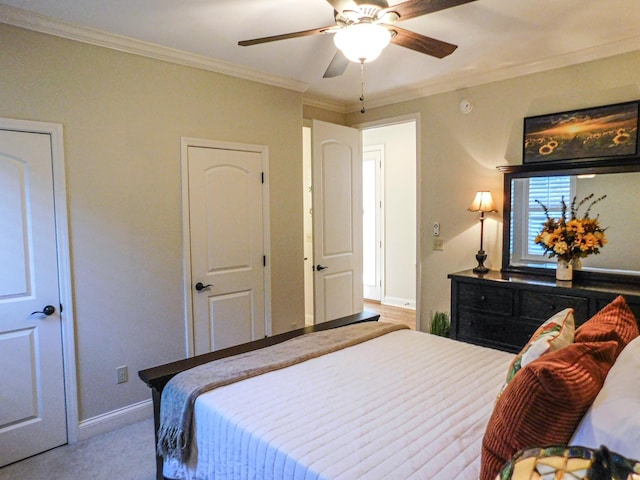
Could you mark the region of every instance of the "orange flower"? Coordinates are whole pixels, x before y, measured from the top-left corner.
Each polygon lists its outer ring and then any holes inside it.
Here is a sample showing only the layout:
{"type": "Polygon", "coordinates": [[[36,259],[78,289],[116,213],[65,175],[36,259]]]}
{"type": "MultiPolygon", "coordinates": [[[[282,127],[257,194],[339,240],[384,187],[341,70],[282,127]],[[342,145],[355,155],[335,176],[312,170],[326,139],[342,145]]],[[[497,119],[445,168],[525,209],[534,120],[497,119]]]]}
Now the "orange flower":
{"type": "Polygon", "coordinates": [[[600,248],[606,244],[605,229],[601,228],[598,218],[589,218],[589,213],[593,205],[604,199],[606,195],[591,201],[583,217],[578,219],[577,211],[583,204],[593,198],[593,193],[576,204],[576,197],[571,203],[569,212],[564,199],[560,200],[562,205],[561,216],[557,219],[550,217],[548,208],[539,202],[543,209],[547,218],[540,233],[535,238],[535,243],[542,246],[546,254],[567,260],[584,257],[591,254],[598,254],[600,248]]]}

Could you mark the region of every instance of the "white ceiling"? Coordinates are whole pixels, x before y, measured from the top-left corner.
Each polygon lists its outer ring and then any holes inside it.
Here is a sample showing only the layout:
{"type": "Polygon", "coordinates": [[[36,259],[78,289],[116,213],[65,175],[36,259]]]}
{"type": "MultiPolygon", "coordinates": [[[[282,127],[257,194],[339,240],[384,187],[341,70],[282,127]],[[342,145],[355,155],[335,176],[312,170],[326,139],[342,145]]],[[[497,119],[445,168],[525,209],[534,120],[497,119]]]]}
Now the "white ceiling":
{"type": "MultiPolygon", "coordinates": [[[[333,8],[323,0],[0,0],[0,21],[80,40],[193,65],[304,91],[305,103],[343,111],[357,110],[360,86],[360,65],[350,64],[343,76],[332,79],[321,78],[335,52],[332,35],[297,38],[248,47],[237,47],[237,41],[333,25],[333,8]]],[[[403,22],[400,27],[459,45],[451,56],[440,60],[391,44],[377,60],[365,66],[365,93],[369,107],[474,85],[640,49],[640,0],[479,0],[403,22]]],[[[401,1],[390,0],[392,6],[401,1]]]]}

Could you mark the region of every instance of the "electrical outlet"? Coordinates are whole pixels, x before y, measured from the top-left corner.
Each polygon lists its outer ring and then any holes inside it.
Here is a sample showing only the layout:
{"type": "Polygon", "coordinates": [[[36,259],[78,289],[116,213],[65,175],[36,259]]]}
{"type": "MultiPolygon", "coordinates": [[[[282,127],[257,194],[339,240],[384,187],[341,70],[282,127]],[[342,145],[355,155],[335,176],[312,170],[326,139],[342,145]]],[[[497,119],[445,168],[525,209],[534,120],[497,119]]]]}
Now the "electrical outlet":
{"type": "Polygon", "coordinates": [[[443,251],[444,241],[440,238],[434,238],[433,241],[433,250],[442,251],[443,251]]]}
{"type": "Polygon", "coordinates": [[[440,235],[440,223],[438,222],[434,222],[433,227],[433,236],[435,236],[436,237],[440,235]]]}
{"type": "Polygon", "coordinates": [[[124,383],[128,381],[128,367],[126,366],[119,366],[121,367],[117,367],[116,372],[117,384],[119,384],[124,383]]]}

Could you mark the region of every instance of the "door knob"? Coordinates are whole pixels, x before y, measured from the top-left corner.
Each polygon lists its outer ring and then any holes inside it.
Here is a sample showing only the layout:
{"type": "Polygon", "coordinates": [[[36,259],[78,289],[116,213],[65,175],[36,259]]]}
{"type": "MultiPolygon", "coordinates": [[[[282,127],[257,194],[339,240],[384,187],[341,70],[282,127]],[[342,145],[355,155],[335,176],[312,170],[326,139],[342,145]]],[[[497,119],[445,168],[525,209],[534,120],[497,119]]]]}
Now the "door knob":
{"type": "Polygon", "coordinates": [[[212,287],[214,285],[209,284],[205,285],[201,282],[197,282],[195,286],[195,289],[199,292],[208,288],[212,287]]]}
{"type": "Polygon", "coordinates": [[[54,306],[50,305],[46,305],[43,309],[42,311],[35,311],[31,313],[31,315],[38,314],[42,314],[48,316],[52,315],[55,311],[56,310],[54,306]]]}
{"type": "Polygon", "coordinates": [[[323,266],[320,264],[319,263],[316,267],[316,270],[319,271],[326,269],[328,269],[328,267],[324,266],[323,266]]]}

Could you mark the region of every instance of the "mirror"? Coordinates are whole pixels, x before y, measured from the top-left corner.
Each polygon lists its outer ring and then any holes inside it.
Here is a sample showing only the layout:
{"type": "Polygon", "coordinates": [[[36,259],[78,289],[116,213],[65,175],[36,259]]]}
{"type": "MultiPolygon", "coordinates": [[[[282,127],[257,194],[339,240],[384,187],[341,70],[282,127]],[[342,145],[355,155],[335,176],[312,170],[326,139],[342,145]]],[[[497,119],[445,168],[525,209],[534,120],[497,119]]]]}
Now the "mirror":
{"type": "MultiPolygon", "coordinates": [[[[640,194],[640,165],[636,162],[619,167],[609,165],[584,169],[574,165],[562,167],[557,170],[544,170],[539,166],[532,169],[530,165],[500,168],[505,174],[505,189],[503,259],[503,270],[552,274],[556,267],[556,258],[549,259],[533,240],[540,231],[546,218],[543,209],[534,200],[539,200],[550,209],[550,216],[557,218],[560,214],[560,199],[563,198],[568,206],[575,195],[580,200],[593,193],[595,198],[606,195],[605,199],[593,205],[589,217],[599,216],[600,225],[606,228],[607,243],[597,255],[590,255],[583,259],[579,278],[600,278],[607,279],[636,277],[640,282],[640,243],[635,238],[635,234],[640,231],[640,215],[636,200],[640,194]]],[[[590,201],[578,210],[578,218],[583,215],[590,201]]]]}

